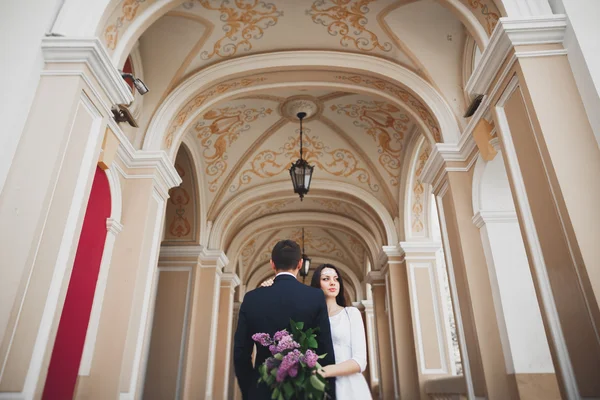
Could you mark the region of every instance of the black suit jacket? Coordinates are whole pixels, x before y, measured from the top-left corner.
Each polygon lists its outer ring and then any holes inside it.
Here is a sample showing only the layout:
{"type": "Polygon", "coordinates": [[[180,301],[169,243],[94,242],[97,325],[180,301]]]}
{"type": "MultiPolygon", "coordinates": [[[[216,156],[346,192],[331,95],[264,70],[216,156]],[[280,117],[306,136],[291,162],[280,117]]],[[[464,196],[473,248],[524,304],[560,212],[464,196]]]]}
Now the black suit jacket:
{"type": "MultiPolygon", "coordinates": [[[[264,383],[257,384],[259,377],[257,368],[271,355],[267,348],[257,344],[257,351],[255,363],[256,368],[252,368],[251,357],[254,343],[251,336],[257,333],[267,333],[273,336],[277,331],[287,329],[290,333],[290,319],[305,323],[305,329],[318,327],[317,338],[319,347],[316,353],[321,354],[327,353],[326,357],[320,361],[321,366],[335,364],[334,352],[327,309],[324,294],[321,290],[307,286],[301,283],[293,276],[284,274],[276,277],[272,286],[258,288],[245,294],[239,313],[239,318],[234,341],[234,365],[236,375],[244,400],[256,400],[271,399],[270,391],[264,383]]],[[[330,396],[335,397],[335,384],[333,379],[330,379],[330,396]]]]}

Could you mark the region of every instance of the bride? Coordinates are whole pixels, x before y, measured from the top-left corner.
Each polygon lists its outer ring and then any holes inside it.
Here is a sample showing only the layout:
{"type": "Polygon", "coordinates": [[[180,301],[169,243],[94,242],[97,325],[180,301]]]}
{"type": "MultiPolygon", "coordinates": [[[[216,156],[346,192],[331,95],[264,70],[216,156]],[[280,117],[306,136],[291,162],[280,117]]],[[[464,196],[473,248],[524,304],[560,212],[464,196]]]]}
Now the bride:
{"type": "Polygon", "coordinates": [[[326,378],[335,377],[336,398],[346,400],[357,400],[372,399],[369,387],[362,373],[366,368],[367,360],[366,342],[363,321],[359,310],[354,307],[346,307],[343,282],[336,267],[330,264],[324,264],[315,269],[310,286],[322,289],[325,294],[330,321],[335,357],[335,364],[325,366],[319,373],[326,378]]]}

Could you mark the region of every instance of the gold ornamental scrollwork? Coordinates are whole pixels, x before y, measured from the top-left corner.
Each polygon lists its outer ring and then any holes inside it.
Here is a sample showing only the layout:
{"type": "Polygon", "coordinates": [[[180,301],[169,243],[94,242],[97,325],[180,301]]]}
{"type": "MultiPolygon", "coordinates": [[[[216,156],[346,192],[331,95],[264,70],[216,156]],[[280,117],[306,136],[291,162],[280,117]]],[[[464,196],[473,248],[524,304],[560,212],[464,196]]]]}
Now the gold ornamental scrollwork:
{"type": "Polygon", "coordinates": [[[123,0],[121,7],[121,14],[114,21],[114,22],[106,27],[104,33],[104,37],[107,48],[111,50],[115,49],[119,39],[119,35],[120,31],[127,22],[131,22],[136,16],[141,3],[143,3],[147,0],[123,0]]]}
{"type": "Polygon", "coordinates": [[[419,233],[424,230],[423,214],[424,208],[424,188],[420,177],[430,154],[430,144],[426,141],[418,157],[417,166],[415,173],[415,182],[413,188],[413,203],[411,208],[413,220],[412,225],[413,232],[419,233]]]}
{"type": "Polygon", "coordinates": [[[172,146],[175,134],[180,127],[183,126],[191,114],[198,109],[210,99],[224,93],[232,90],[251,86],[266,80],[265,76],[256,78],[246,78],[217,84],[193,97],[178,113],[171,124],[165,138],[165,146],[168,150],[172,146]]]}
{"type": "Polygon", "coordinates": [[[210,0],[199,0],[199,2],[205,9],[220,12],[220,20],[225,23],[223,26],[224,36],[217,40],[214,45],[212,51],[205,51],[201,53],[201,59],[208,60],[214,56],[225,57],[233,56],[239,51],[248,51],[252,49],[252,40],[260,40],[264,34],[264,31],[270,27],[276,25],[279,17],[283,16],[283,12],[278,10],[274,3],[267,3],[261,0],[235,0],[232,6],[230,1],[224,0],[215,2],[210,0]]]}
{"type": "Polygon", "coordinates": [[[399,99],[414,111],[424,123],[432,135],[433,139],[437,142],[441,142],[441,132],[438,123],[426,106],[411,93],[407,90],[384,80],[380,79],[357,75],[345,76],[347,75],[339,75],[334,78],[344,81],[348,81],[352,83],[377,89],[390,94],[399,99]]]}
{"type": "Polygon", "coordinates": [[[390,42],[381,43],[377,35],[366,27],[368,23],[367,15],[369,11],[368,5],[375,0],[315,0],[306,13],[311,16],[314,23],[320,24],[326,27],[329,34],[333,36],[341,35],[340,44],[345,47],[353,46],[356,50],[366,51],[379,50],[387,52],[391,50],[392,46],[390,42]]]}
{"type": "Polygon", "coordinates": [[[397,107],[388,103],[377,101],[369,101],[359,100],[355,104],[337,105],[332,105],[331,110],[349,117],[355,119],[353,122],[354,126],[361,128],[376,142],[379,155],[378,161],[390,176],[390,184],[397,187],[399,183],[399,174],[401,166],[401,158],[403,150],[403,141],[412,120],[397,107]]]}
{"type": "Polygon", "coordinates": [[[485,22],[485,27],[488,34],[491,35],[500,18],[498,10],[494,4],[486,4],[492,2],[489,0],[467,0],[469,7],[475,11],[479,11],[480,15],[479,19],[483,19],[485,22]]]}
{"type": "Polygon", "coordinates": [[[251,129],[249,124],[272,113],[272,109],[263,107],[259,109],[251,108],[242,105],[237,107],[228,107],[210,110],[203,115],[203,120],[197,123],[194,127],[196,133],[204,150],[202,154],[206,165],[205,170],[206,174],[211,178],[209,181],[209,190],[214,193],[218,188],[218,181],[226,171],[228,166],[227,162],[228,158],[226,153],[228,149],[239,137],[242,132],[251,129]]]}
{"type": "MultiPolygon", "coordinates": [[[[338,177],[351,177],[356,179],[361,183],[367,184],[371,190],[376,192],[380,189],[378,184],[372,181],[371,173],[363,167],[360,161],[352,151],[342,148],[332,150],[315,136],[310,137],[310,129],[304,129],[304,137],[303,144],[304,152],[303,157],[311,164],[315,165],[318,170],[322,170],[338,177]]],[[[229,187],[230,192],[235,192],[245,185],[250,183],[253,178],[269,178],[280,174],[287,170],[299,154],[299,138],[290,137],[286,143],[277,151],[268,149],[260,152],[249,162],[249,167],[242,171],[237,182],[229,187]]]]}
{"type": "MultiPolygon", "coordinates": [[[[186,215],[186,208],[191,200],[191,196],[182,185],[171,189],[169,195],[169,202],[175,206],[175,214],[169,226],[169,234],[173,237],[181,238],[187,236],[191,231],[192,227],[186,215]]],[[[176,163],[175,167],[182,179],[185,177],[185,169],[176,163]]]]}

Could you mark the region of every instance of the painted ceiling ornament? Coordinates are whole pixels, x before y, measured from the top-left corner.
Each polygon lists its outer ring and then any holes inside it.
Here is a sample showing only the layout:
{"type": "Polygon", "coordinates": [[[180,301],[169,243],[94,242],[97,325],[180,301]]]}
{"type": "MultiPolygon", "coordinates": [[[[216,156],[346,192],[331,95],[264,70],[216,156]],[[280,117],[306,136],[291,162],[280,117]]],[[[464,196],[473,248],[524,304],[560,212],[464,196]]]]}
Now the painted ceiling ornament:
{"type": "Polygon", "coordinates": [[[356,104],[338,105],[332,105],[331,110],[355,119],[354,126],[363,128],[367,134],[373,138],[377,144],[379,156],[379,163],[391,177],[390,182],[393,186],[399,185],[399,174],[401,166],[401,158],[403,150],[403,140],[411,122],[409,117],[405,114],[397,107],[391,104],[380,101],[369,101],[359,100],[356,104]]]}
{"type": "Polygon", "coordinates": [[[491,35],[494,29],[497,24],[500,17],[499,12],[495,4],[486,4],[491,2],[491,0],[467,0],[470,7],[476,11],[479,10],[480,16],[478,16],[478,20],[484,19],[487,33],[491,35]]]}
{"type": "Polygon", "coordinates": [[[209,189],[212,193],[218,189],[218,181],[223,175],[227,169],[227,150],[239,137],[241,133],[250,129],[250,123],[251,123],[272,113],[272,109],[263,107],[259,109],[251,108],[242,105],[237,107],[228,107],[210,110],[203,115],[203,120],[197,123],[194,128],[203,148],[203,154],[206,174],[213,179],[209,179],[209,189]]]}
{"type": "Polygon", "coordinates": [[[428,108],[410,92],[403,88],[381,79],[358,75],[339,75],[334,78],[339,80],[351,82],[355,84],[377,89],[390,94],[397,98],[415,112],[427,127],[433,138],[436,142],[441,142],[441,132],[437,121],[433,116],[428,108]]]}
{"type": "Polygon", "coordinates": [[[119,35],[120,31],[127,22],[131,22],[135,18],[141,3],[147,2],[145,0],[123,0],[121,7],[121,13],[112,24],[109,25],[105,28],[104,35],[106,46],[110,51],[115,49],[119,39],[119,35]]]}
{"type": "Polygon", "coordinates": [[[298,123],[298,113],[303,112],[307,115],[303,119],[303,121],[308,121],[319,118],[323,110],[323,105],[322,101],[315,97],[310,95],[296,95],[285,99],[279,108],[279,114],[294,123],[298,123]]]}
{"type": "Polygon", "coordinates": [[[209,88],[193,97],[178,113],[172,122],[165,138],[165,146],[168,150],[172,146],[175,134],[180,127],[187,121],[188,117],[201,107],[205,102],[213,97],[238,88],[244,87],[248,87],[266,80],[265,76],[256,78],[246,78],[220,83],[209,88]]]}
{"type": "Polygon", "coordinates": [[[424,229],[423,216],[424,206],[423,202],[424,196],[424,187],[420,177],[427,161],[429,157],[431,148],[429,142],[426,141],[423,145],[423,147],[419,155],[417,167],[415,171],[415,177],[413,189],[413,203],[411,208],[413,220],[412,223],[412,228],[415,233],[421,233],[424,229]]]}
{"type": "MultiPolygon", "coordinates": [[[[181,184],[180,186],[172,188],[169,193],[169,202],[175,206],[175,214],[169,226],[169,234],[173,237],[181,238],[187,236],[191,231],[192,227],[186,215],[186,206],[191,202],[191,196],[181,184]]],[[[175,167],[181,177],[187,179],[185,176],[185,169],[180,165],[175,163],[175,167]]]]}
{"type": "Polygon", "coordinates": [[[278,11],[276,6],[272,3],[268,3],[258,0],[234,0],[233,3],[229,0],[198,0],[201,5],[206,9],[221,12],[220,20],[225,23],[223,26],[224,36],[216,41],[211,52],[205,51],[201,53],[201,59],[208,60],[214,56],[227,57],[235,55],[238,51],[248,51],[252,49],[252,40],[257,40],[261,39],[266,29],[277,24],[279,17],[283,16],[283,11],[278,11]]]}
{"type": "MultiPolygon", "coordinates": [[[[374,193],[379,191],[379,185],[372,181],[371,174],[363,167],[361,162],[352,151],[342,148],[331,150],[316,136],[309,136],[310,129],[304,129],[304,137],[303,144],[305,161],[315,165],[319,169],[338,177],[354,177],[361,183],[367,184],[374,193]]],[[[245,185],[250,183],[253,178],[268,178],[276,176],[288,170],[288,166],[298,156],[299,141],[298,137],[290,137],[286,143],[277,151],[269,149],[264,150],[256,154],[239,176],[238,182],[231,185],[228,191],[235,192],[245,185]]]]}
{"type": "Polygon", "coordinates": [[[320,24],[328,28],[328,33],[333,36],[341,35],[340,44],[345,47],[353,46],[356,50],[367,51],[378,50],[389,52],[392,48],[392,44],[388,42],[382,44],[375,33],[366,28],[368,21],[366,15],[370,12],[368,5],[375,0],[315,0],[309,10],[306,10],[307,15],[311,16],[314,23],[320,24]]]}

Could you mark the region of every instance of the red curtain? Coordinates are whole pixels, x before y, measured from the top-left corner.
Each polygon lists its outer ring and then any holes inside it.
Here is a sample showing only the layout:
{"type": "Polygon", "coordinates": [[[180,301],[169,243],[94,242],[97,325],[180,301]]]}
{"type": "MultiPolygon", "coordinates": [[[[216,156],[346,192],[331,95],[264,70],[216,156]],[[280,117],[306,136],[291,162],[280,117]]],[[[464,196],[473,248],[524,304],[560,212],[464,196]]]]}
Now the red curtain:
{"type": "Polygon", "coordinates": [[[43,400],[65,400],[73,398],[76,383],[88,325],[100,266],[107,233],[106,220],[110,217],[111,206],[110,189],[108,180],[104,171],[97,167],[79,241],[73,268],[53,350],[43,394],[43,400]]]}

